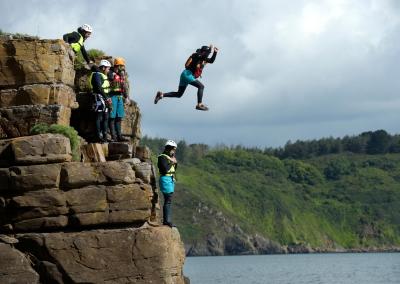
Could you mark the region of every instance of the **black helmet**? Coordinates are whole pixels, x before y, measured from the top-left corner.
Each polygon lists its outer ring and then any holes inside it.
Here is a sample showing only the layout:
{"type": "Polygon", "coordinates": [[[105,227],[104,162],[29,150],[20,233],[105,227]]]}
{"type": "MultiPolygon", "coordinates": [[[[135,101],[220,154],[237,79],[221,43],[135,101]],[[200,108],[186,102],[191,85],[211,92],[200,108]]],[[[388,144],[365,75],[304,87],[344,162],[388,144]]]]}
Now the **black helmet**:
{"type": "Polygon", "coordinates": [[[211,53],[211,48],[208,46],[202,46],[201,48],[196,50],[197,53],[209,53],[207,54],[211,53]]]}

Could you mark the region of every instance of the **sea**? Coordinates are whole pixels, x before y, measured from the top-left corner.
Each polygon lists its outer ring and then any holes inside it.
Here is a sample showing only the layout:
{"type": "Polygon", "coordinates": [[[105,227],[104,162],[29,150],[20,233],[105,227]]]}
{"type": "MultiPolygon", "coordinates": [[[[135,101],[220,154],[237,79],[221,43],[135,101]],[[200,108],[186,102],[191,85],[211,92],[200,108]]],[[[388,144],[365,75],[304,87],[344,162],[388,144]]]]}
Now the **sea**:
{"type": "Polygon", "coordinates": [[[187,257],[184,266],[184,273],[190,280],[191,284],[285,284],[400,284],[400,253],[330,253],[328,254],[299,254],[277,255],[231,256],[197,257],[187,257]]]}

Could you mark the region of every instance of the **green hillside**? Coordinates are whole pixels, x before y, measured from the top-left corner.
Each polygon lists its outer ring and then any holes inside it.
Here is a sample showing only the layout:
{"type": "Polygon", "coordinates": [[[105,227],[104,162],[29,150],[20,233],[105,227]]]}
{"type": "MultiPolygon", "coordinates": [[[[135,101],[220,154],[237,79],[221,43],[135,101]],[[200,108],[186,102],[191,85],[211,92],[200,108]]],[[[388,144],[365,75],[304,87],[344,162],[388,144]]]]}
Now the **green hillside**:
{"type": "MultiPolygon", "coordinates": [[[[373,154],[342,152],[335,154],[307,154],[308,158],[284,158],[268,150],[220,147],[219,149],[210,149],[205,145],[188,145],[181,141],[178,148],[179,170],[177,187],[173,205],[174,221],[178,226],[185,244],[192,244],[203,241],[211,234],[224,238],[236,232],[227,230],[227,226],[237,226],[247,234],[259,234],[282,245],[307,244],[314,248],[359,248],[400,246],[400,157],[399,153],[373,154]]],[[[157,153],[162,147],[163,139],[153,139],[145,138],[143,143],[148,145],[157,153]]],[[[282,154],[285,149],[279,149],[282,154]]]]}

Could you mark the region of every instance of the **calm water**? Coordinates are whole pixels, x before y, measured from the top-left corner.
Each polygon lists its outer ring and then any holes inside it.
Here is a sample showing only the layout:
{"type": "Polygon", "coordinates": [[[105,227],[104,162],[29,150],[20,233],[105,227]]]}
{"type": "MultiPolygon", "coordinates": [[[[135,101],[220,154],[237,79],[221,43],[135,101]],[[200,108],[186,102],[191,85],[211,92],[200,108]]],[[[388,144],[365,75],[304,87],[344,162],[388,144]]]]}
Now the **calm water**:
{"type": "Polygon", "coordinates": [[[185,275],[189,277],[192,284],[211,284],[215,283],[230,284],[265,283],[290,284],[298,283],[305,284],[389,284],[395,283],[400,284],[400,253],[370,253],[366,254],[317,254],[283,255],[241,256],[207,257],[188,257],[185,262],[184,271],[185,275]]]}

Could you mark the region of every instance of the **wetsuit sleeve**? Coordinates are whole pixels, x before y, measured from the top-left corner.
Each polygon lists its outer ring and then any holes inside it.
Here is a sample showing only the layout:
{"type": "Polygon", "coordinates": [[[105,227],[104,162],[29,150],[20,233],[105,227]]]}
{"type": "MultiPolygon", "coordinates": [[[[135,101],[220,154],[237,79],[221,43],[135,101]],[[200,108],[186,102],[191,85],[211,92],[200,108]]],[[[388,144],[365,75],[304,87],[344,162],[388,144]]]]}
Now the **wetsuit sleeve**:
{"type": "Polygon", "coordinates": [[[63,35],[63,40],[68,43],[69,43],[69,44],[78,42],[80,37],[78,33],[76,32],[71,32],[73,33],[68,33],[63,35]]]}
{"type": "Polygon", "coordinates": [[[81,47],[81,49],[82,55],[87,63],[89,64],[90,60],[87,53],[85,48],[83,44],[81,47]]]}
{"type": "Polygon", "coordinates": [[[172,164],[169,163],[167,158],[164,156],[159,156],[158,159],[158,166],[160,174],[163,175],[167,174],[167,173],[170,169],[172,165],[172,164]]]}
{"type": "Polygon", "coordinates": [[[110,69],[110,70],[107,75],[108,79],[110,82],[113,81],[114,77],[114,73],[113,69],[110,69]]]}
{"type": "Polygon", "coordinates": [[[212,57],[211,58],[207,58],[206,60],[207,62],[212,64],[215,60],[217,53],[218,52],[214,51],[212,57]]]}

